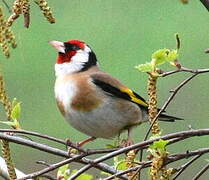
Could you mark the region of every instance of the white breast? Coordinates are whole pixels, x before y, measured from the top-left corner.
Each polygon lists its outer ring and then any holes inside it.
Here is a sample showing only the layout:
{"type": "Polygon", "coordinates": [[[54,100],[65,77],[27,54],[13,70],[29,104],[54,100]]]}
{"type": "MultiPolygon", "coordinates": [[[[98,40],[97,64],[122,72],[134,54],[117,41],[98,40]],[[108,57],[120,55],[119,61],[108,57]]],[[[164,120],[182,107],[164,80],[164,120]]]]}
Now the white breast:
{"type": "Polygon", "coordinates": [[[67,82],[62,80],[61,78],[57,78],[55,85],[55,90],[54,88],[55,93],[55,97],[58,101],[62,102],[63,105],[66,112],[70,107],[70,105],[74,96],[75,96],[77,89],[75,84],[72,80],[68,80],[67,82]]]}
{"type": "Polygon", "coordinates": [[[79,111],[71,108],[70,106],[73,99],[77,91],[76,83],[69,79],[66,81],[62,81],[64,80],[58,78],[55,85],[55,95],[59,102],[60,100],[64,107],[66,120],[75,128],[80,131],[90,136],[105,138],[109,138],[113,137],[119,133],[126,125],[136,124],[142,121],[142,115],[141,111],[138,106],[132,103],[128,102],[126,107],[125,105],[123,109],[118,109],[118,105],[114,98],[107,96],[103,100],[101,104],[95,109],[88,112],[79,111]]]}

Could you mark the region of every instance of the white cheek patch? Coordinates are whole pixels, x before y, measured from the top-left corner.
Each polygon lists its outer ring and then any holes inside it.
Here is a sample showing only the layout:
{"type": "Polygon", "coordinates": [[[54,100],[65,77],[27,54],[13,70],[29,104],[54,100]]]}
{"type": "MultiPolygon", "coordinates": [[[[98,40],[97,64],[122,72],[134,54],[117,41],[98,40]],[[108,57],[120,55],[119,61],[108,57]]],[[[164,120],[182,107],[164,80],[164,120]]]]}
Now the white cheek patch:
{"type": "Polygon", "coordinates": [[[88,62],[89,58],[89,52],[91,52],[91,49],[87,46],[85,46],[84,50],[78,50],[76,54],[72,57],[70,62],[68,62],[60,64],[55,64],[55,75],[57,76],[69,74],[77,72],[81,70],[86,62],[88,62]]]}

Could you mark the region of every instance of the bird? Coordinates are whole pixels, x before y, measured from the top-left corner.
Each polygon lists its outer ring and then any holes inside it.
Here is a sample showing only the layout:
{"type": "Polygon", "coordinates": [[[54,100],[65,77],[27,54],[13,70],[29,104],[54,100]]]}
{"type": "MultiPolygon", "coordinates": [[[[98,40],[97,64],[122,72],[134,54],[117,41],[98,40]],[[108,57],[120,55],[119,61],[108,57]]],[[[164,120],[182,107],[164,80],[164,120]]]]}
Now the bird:
{"type": "MultiPolygon", "coordinates": [[[[79,40],[71,40],[63,42],[54,40],[49,42],[56,50],[58,54],[55,65],[55,75],[56,77],[54,89],[57,105],[61,113],[71,126],[81,132],[89,136],[90,137],[79,144],[81,146],[88,142],[98,138],[111,139],[123,132],[124,130],[128,130],[128,139],[131,139],[130,134],[131,130],[142,123],[148,121],[148,104],[145,99],[119,81],[119,80],[104,72],[100,68],[96,55],[90,46],[84,42],[79,40]]],[[[159,118],[159,120],[172,122],[176,120],[182,120],[179,118],[162,113],[159,118]]]]}

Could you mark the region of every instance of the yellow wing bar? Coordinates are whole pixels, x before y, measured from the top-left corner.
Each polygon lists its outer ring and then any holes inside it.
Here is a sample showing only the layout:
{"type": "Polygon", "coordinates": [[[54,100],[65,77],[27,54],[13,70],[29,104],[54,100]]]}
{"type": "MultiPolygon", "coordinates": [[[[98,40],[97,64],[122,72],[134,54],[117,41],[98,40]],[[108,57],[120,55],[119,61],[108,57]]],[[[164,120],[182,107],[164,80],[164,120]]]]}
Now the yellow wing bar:
{"type": "Polygon", "coordinates": [[[128,94],[131,99],[131,101],[132,101],[143,106],[147,107],[148,105],[146,101],[140,96],[134,92],[130,89],[126,88],[121,88],[120,91],[124,93],[128,94]]]}

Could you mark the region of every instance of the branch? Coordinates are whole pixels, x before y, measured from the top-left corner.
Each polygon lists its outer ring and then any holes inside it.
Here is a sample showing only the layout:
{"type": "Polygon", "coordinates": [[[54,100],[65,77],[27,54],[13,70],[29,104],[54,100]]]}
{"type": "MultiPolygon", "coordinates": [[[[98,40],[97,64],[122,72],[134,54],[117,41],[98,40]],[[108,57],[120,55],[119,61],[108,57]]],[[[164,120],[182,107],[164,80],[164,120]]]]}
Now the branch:
{"type": "Polygon", "coordinates": [[[209,12],[209,0],[200,0],[200,1],[209,12]]]}
{"type": "MultiPolygon", "coordinates": [[[[179,132],[170,134],[157,138],[150,140],[145,141],[126,147],[120,149],[113,152],[107,154],[101,157],[94,160],[91,160],[83,157],[89,155],[89,154],[74,155],[68,160],[71,161],[75,161],[83,164],[87,164],[87,166],[85,166],[85,170],[86,170],[94,166],[96,168],[108,173],[113,174],[120,172],[103,163],[100,162],[102,162],[113,157],[118,155],[129,151],[135,149],[144,149],[146,148],[155,141],[157,141],[161,139],[167,140],[171,139],[175,142],[176,142],[182,138],[185,139],[190,137],[197,136],[209,135],[209,129],[201,129],[197,130],[192,130],[179,132]]],[[[0,139],[4,139],[9,141],[27,146],[46,152],[63,157],[65,157],[69,158],[68,153],[64,151],[45,145],[28,140],[22,138],[0,133],[0,139]]],[[[197,151],[169,156],[169,160],[170,162],[187,157],[197,155],[197,154],[209,152],[209,149],[202,149],[201,152],[197,151]]],[[[44,170],[44,173],[49,171],[44,170]]],[[[36,175],[36,174],[32,176],[29,177],[32,177],[36,175]]]]}
{"type": "Polygon", "coordinates": [[[186,163],[179,168],[180,170],[175,176],[173,179],[173,180],[178,179],[176,178],[182,174],[182,171],[183,173],[190,164],[191,166],[191,164],[202,156],[202,154],[200,154],[196,156],[186,163]]]}
{"type": "MultiPolygon", "coordinates": [[[[3,158],[1,156],[0,158],[0,177],[1,175],[4,179],[9,180],[10,178],[8,173],[6,164],[3,158]]],[[[19,170],[17,169],[15,169],[15,170],[17,177],[17,178],[21,178],[21,177],[25,176],[25,174],[19,170]]],[[[33,179],[28,179],[31,180],[33,179]]]]}
{"type": "Polygon", "coordinates": [[[145,140],[147,139],[150,132],[155,122],[163,111],[165,111],[167,107],[174,98],[175,96],[181,88],[185,85],[196,76],[199,74],[193,74],[193,75],[181,82],[175,89],[171,90],[171,94],[167,100],[164,104],[163,106],[158,113],[154,119],[152,124],[150,126],[144,139],[145,140]]]}
{"type": "Polygon", "coordinates": [[[63,157],[69,157],[67,152],[63,151],[59,149],[48,146],[44,144],[39,143],[31,141],[31,140],[24,139],[19,137],[16,137],[14,136],[1,133],[0,134],[0,139],[8,140],[8,141],[19,144],[26,146],[33,147],[31,148],[37,149],[42,151],[47,152],[51,154],[57,155],[63,157]]]}
{"type": "Polygon", "coordinates": [[[21,134],[25,134],[34,136],[49,140],[65,145],[67,145],[66,141],[65,141],[61,139],[60,139],[50,136],[43,134],[38,133],[36,132],[23,130],[9,129],[0,129],[0,132],[7,132],[21,134]]]}
{"type": "MultiPolygon", "coordinates": [[[[166,110],[167,107],[174,98],[175,96],[181,88],[185,85],[196,76],[199,74],[205,73],[209,72],[209,69],[192,69],[181,66],[176,70],[168,72],[165,72],[160,75],[163,77],[167,77],[165,76],[171,75],[175,73],[182,72],[186,72],[193,73],[193,75],[183,81],[174,89],[170,91],[172,93],[164,104],[163,106],[158,113],[151,124],[145,136],[144,140],[148,140],[147,139],[150,133],[153,126],[162,112],[166,110]]],[[[140,161],[142,161],[143,153],[143,149],[140,154],[140,161]]]]}
{"type": "MultiPolygon", "coordinates": [[[[73,157],[62,161],[51,165],[48,167],[39,171],[29,174],[21,178],[16,179],[18,180],[23,180],[36,177],[44,174],[54,170],[66,164],[68,164],[72,162],[76,161],[86,156],[86,154],[81,154],[83,155],[76,155],[73,157]]],[[[119,177],[122,179],[127,180],[127,178],[122,176],[119,177]]],[[[116,173],[119,171],[114,170],[116,171],[112,172],[112,173],[116,173]]]]}
{"type": "Polygon", "coordinates": [[[161,77],[165,77],[176,73],[183,72],[187,72],[191,73],[196,74],[206,73],[209,72],[209,69],[208,68],[204,69],[193,69],[187,68],[182,66],[182,67],[176,70],[171,71],[162,73],[161,76],[161,77]]]}
{"type": "MultiPolygon", "coordinates": [[[[191,165],[192,161],[194,162],[197,158],[198,157],[206,153],[209,153],[209,148],[201,148],[203,149],[199,149],[195,151],[192,151],[188,152],[188,151],[184,153],[174,154],[168,156],[166,161],[165,164],[166,165],[170,164],[171,163],[176,162],[176,161],[191,157],[192,156],[197,155],[192,160],[187,163],[190,163],[191,165]]],[[[126,174],[132,171],[139,171],[143,169],[151,166],[151,161],[146,161],[148,162],[142,162],[142,164],[138,166],[122,171],[108,177],[103,180],[109,180],[114,179],[114,178],[119,176],[122,175],[126,174]]],[[[186,166],[188,167],[189,166],[185,164],[185,166],[186,166]]]]}
{"type": "Polygon", "coordinates": [[[7,8],[9,13],[12,13],[12,11],[10,7],[5,0],[2,0],[3,3],[6,7],[7,8]]]}
{"type": "Polygon", "coordinates": [[[166,140],[175,138],[180,137],[189,138],[187,137],[196,136],[208,135],[209,133],[209,129],[203,129],[201,130],[192,130],[179,132],[170,134],[153,139],[145,141],[140,142],[130,146],[122,148],[111,153],[107,154],[92,161],[92,163],[85,166],[78,171],[74,174],[71,176],[71,180],[75,179],[76,178],[83,173],[89,169],[94,166],[98,163],[102,162],[116,156],[120,154],[125,153],[131,150],[136,149],[140,150],[146,148],[144,147],[151,144],[155,141],[157,141],[161,139],[166,140]]]}
{"type": "Polygon", "coordinates": [[[204,167],[203,168],[192,180],[198,180],[209,168],[209,163],[204,167]]]}
{"type": "MultiPolygon", "coordinates": [[[[33,147],[31,148],[37,149],[44,152],[48,152],[48,153],[63,157],[68,158],[70,158],[69,157],[68,153],[59,149],[48,146],[47,145],[35,142],[25,139],[18,137],[5,134],[1,133],[0,134],[0,139],[4,139],[14,143],[20,144],[26,146],[33,147]]],[[[113,174],[117,172],[119,172],[118,171],[111,167],[103,163],[99,163],[101,164],[94,165],[96,166],[94,167],[100,170],[108,173],[113,174]]],[[[87,164],[92,163],[92,160],[86,158],[82,158],[83,156],[87,156],[91,154],[83,154],[79,156],[81,157],[74,156],[71,158],[75,158],[80,159],[77,161],[83,164],[87,164]]]]}
{"type": "MultiPolygon", "coordinates": [[[[162,112],[165,111],[168,106],[178,92],[181,88],[185,85],[196,76],[199,74],[193,74],[193,75],[181,82],[175,89],[171,91],[171,94],[167,100],[164,104],[162,108],[160,110],[156,116],[153,120],[153,121],[148,130],[145,136],[144,141],[147,140],[148,137],[150,132],[151,132],[151,130],[153,126],[162,112]]],[[[143,149],[140,154],[140,161],[142,161],[143,153],[143,149]]]]}
{"type": "Polygon", "coordinates": [[[67,142],[67,141],[50,136],[43,134],[38,133],[36,132],[23,130],[7,129],[0,129],[0,132],[8,132],[18,134],[25,134],[33,136],[42,138],[48,140],[65,145],[66,146],[68,146],[78,150],[79,152],[88,153],[90,155],[95,154],[108,153],[113,151],[119,148],[103,149],[89,149],[85,150],[82,148],[77,146],[76,144],[67,142]]]}

